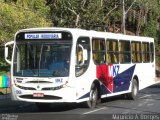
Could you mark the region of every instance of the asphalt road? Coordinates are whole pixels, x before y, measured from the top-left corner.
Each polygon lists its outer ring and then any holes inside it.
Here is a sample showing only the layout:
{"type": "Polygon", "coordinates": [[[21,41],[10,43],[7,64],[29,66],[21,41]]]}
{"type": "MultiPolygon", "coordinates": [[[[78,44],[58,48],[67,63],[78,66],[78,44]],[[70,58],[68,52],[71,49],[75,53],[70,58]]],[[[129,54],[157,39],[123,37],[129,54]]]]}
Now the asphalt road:
{"type": "Polygon", "coordinates": [[[142,120],[140,119],[147,120],[160,120],[160,84],[156,84],[139,92],[138,99],[134,101],[124,99],[124,96],[120,96],[112,97],[105,99],[103,99],[101,104],[97,105],[97,107],[93,109],[85,108],[81,107],[81,105],[77,104],[52,104],[51,110],[47,110],[41,111],[36,107],[34,103],[17,102],[17,103],[9,101],[1,101],[0,104],[0,119],[5,120],[85,120],[83,119],[92,120],[102,119],[105,120],[109,119],[112,120],[130,120],[137,119],[142,120]],[[4,102],[5,104],[1,103],[4,102]]]}

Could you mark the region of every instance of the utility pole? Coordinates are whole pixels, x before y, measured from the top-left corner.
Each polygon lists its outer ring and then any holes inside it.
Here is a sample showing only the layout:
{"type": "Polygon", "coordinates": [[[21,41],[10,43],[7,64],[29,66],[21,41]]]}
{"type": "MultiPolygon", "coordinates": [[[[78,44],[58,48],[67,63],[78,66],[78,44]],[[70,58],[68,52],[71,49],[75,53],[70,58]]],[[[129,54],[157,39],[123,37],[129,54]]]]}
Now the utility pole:
{"type": "Polygon", "coordinates": [[[136,1],[137,0],[134,0],[134,1],[128,9],[129,10],[125,11],[125,4],[124,0],[122,0],[122,4],[123,12],[122,24],[123,34],[127,34],[126,33],[125,25],[126,15],[136,1]]]}

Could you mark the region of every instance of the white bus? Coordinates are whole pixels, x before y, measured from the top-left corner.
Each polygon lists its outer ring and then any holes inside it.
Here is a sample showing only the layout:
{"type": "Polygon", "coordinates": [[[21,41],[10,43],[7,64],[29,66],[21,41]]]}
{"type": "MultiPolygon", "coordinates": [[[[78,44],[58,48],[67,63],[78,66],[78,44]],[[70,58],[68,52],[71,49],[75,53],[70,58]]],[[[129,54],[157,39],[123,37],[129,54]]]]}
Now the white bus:
{"type": "Polygon", "coordinates": [[[112,33],[69,28],[33,28],[31,29],[24,29],[17,32],[14,40],[5,44],[5,58],[7,62],[11,64],[11,96],[12,100],[20,101],[33,102],[40,108],[48,107],[50,103],[82,103],[90,108],[94,108],[99,100],[103,98],[122,94],[126,95],[128,99],[136,99],[138,91],[151,85],[155,84],[155,59],[154,40],[153,38],[132,36],[112,33]],[[13,53],[10,61],[8,58],[8,47],[13,44],[13,53]]]}

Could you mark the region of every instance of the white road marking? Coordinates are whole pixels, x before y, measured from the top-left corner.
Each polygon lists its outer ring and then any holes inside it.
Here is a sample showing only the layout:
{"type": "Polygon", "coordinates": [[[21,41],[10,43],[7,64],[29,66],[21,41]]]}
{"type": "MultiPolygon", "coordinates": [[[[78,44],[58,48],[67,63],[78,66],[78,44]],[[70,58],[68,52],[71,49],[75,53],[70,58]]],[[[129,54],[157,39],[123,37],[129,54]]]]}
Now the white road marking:
{"type": "Polygon", "coordinates": [[[151,97],[151,95],[146,95],[138,98],[141,99],[148,97],[151,97]]]}
{"type": "Polygon", "coordinates": [[[82,115],[88,114],[98,111],[105,109],[107,107],[105,107],[91,111],[83,113],[82,115]]]}

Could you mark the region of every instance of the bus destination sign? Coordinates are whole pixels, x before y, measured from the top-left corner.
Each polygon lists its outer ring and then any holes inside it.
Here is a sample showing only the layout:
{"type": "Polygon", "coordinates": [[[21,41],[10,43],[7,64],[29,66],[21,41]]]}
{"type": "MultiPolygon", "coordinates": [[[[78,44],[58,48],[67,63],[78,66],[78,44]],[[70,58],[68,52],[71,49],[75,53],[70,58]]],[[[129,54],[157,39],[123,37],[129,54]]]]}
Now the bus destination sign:
{"type": "Polygon", "coordinates": [[[60,33],[25,33],[25,39],[62,39],[62,34],[60,33]]]}

